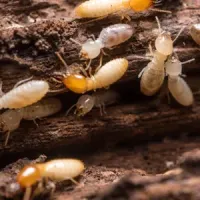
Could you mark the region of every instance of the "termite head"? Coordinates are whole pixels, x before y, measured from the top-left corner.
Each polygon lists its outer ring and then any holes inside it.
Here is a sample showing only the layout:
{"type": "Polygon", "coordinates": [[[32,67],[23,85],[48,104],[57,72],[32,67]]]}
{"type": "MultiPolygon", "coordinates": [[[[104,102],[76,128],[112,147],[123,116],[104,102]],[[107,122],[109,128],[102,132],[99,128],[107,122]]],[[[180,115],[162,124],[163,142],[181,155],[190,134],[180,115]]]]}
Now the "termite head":
{"type": "Polygon", "coordinates": [[[63,78],[63,82],[68,89],[76,93],[82,94],[86,92],[87,90],[87,80],[83,75],[77,74],[69,74],[63,78]]]}
{"type": "Polygon", "coordinates": [[[19,173],[17,177],[17,181],[20,185],[21,187],[26,188],[30,187],[34,184],[41,179],[41,176],[39,168],[38,169],[36,165],[29,165],[25,167],[19,172],[19,173]]]}
{"type": "Polygon", "coordinates": [[[86,59],[93,59],[97,57],[100,53],[101,49],[102,45],[101,47],[101,42],[98,40],[92,41],[94,40],[89,39],[91,40],[86,41],[82,46],[81,53],[80,51],[80,56],[86,59]]]}
{"type": "Polygon", "coordinates": [[[20,109],[18,110],[8,110],[1,114],[0,117],[0,130],[3,132],[12,131],[16,130],[19,126],[22,118],[21,114],[21,110],[20,109]]]}
{"type": "Polygon", "coordinates": [[[89,112],[91,111],[94,106],[95,102],[94,97],[93,97],[90,95],[82,95],[79,99],[77,103],[76,104],[76,112],[78,116],[83,116],[89,112]]]}
{"type": "Polygon", "coordinates": [[[167,56],[172,54],[173,52],[173,42],[171,36],[172,35],[168,32],[163,31],[156,39],[155,44],[156,50],[160,53],[167,56]]]}
{"type": "Polygon", "coordinates": [[[170,58],[169,58],[165,64],[166,72],[169,76],[178,76],[182,74],[182,64],[179,60],[174,57],[170,58]]]}
{"type": "Polygon", "coordinates": [[[129,5],[133,11],[138,12],[144,11],[151,7],[153,3],[153,1],[151,0],[130,0],[129,3],[129,5]]]}

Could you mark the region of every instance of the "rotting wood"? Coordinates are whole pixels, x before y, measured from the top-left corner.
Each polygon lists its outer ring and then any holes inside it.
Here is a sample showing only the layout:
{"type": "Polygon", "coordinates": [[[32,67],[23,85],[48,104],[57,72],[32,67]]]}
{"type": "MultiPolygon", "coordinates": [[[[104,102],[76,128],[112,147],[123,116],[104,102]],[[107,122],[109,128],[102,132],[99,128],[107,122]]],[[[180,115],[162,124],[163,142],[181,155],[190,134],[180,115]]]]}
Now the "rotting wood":
{"type": "MultiPolygon", "coordinates": [[[[47,152],[53,155],[52,148],[64,155],[69,155],[65,149],[73,152],[78,149],[80,151],[91,148],[101,148],[112,145],[122,141],[127,141],[136,138],[138,135],[144,138],[151,136],[188,133],[198,133],[200,128],[199,125],[200,114],[199,95],[195,96],[196,102],[193,109],[188,108],[168,106],[152,107],[150,99],[139,96],[136,97],[137,101],[132,98],[132,104],[114,106],[107,109],[108,115],[101,117],[98,110],[90,112],[85,118],[79,119],[72,116],[66,117],[61,113],[52,117],[44,119],[38,123],[38,128],[31,122],[22,122],[21,127],[12,134],[7,148],[3,147],[4,134],[1,138],[0,153],[1,160],[5,160],[13,155],[27,155],[39,152],[47,152]]],[[[1,28],[0,33],[0,76],[4,83],[3,88],[4,92],[10,90],[17,81],[24,79],[33,75],[35,79],[45,79],[49,81],[52,89],[62,88],[63,86],[54,82],[51,78],[54,72],[61,71],[65,71],[65,69],[53,53],[59,49],[64,58],[69,66],[83,63],[79,58],[80,47],[70,42],[68,38],[72,37],[83,42],[93,34],[97,37],[101,30],[108,25],[121,22],[119,17],[112,16],[97,22],[88,23],[84,20],[71,21],[71,11],[62,12],[64,19],[58,19],[61,15],[58,10],[64,8],[56,3],[59,1],[51,0],[42,4],[39,0],[33,0],[33,4],[23,6],[23,0],[20,7],[16,1],[0,0],[0,18],[3,17],[0,23],[0,25],[6,16],[9,20],[14,19],[16,23],[21,22],[24,17],[23,12],[26,6],[28,16],[32,17],[21,24],[24,27],[17,27],[8,29],[9,24],[1,28]],[[48,14],[44,17],[42,12],[49,9],[54,10],[59,17],[50,19],[48,14]],[[9,8],[6,13],[2,11],[2,5],[9,8]],[[32,23],[34,18],[38,22],[26,25],[27,22],[32,23]],[[41,13],[33,13],[41,7],[41,13]],[[49,20],[41,20],[46,18],[49,20]]],[[[119,83],[117,87],[129,87],[130,83],[138,80],[137,76],[143,67],[145,67],[148,61],[139,57],[145,55],[149,41],[155,41],[157,25],[153,16],[158,15],[164,30],[170,31],[174,38],[182,26],[188,26],[174,45],[181,62],[195,57],[195,62],[188,64],[184,66],[184,73],[189,74],[189,78],[195,90],[199,89],[199,81],[193,75],[199,73],[200,53],[199,46],[193,42],[188,32],[190,24],[198,22],[198,17],[200,13],[199,8],[192,8],[183,7],[179,1],[172,1],[168,0],[164,8],[173,11],[172,15],[150,12],[138,15],[132,15],[131,25],[135,28],[135,33],[132,39],[112,50],[105,50],[111,56],[105,56],[104,62],[116,57],[125,57],[130,61],[130,66],[127,73],[119,83]]],[[[199,176],[195,179],[191,175],[186,181],[183,175],[179,177],[175,175],[168,179],[174,182],[173,188],[168,182],[160,183],[161,178],[152,177],[147,180],[155,183],[144,187],[145,189],[136,193],[131,192],[127,195],[139,198],[161,198],[170,199],[172,194],[178,198],[176,195],[182,194],[181,199],[194,200],[198,199],[199,185],[199,176]],[[183,194],[185,185],[189,189],[183,194]]],[[[100,161],[94,163],[96,168],[89,168],[86,174],[91,184],[81,190],[71,191],[71,195],[62,195],[64,188],[57,192],[57,199],[73,199],[78,194],[81,198],[86,197],[93,199],[102,199],[108,194],[104,193],[99,194],[97,193],[100,188],[104,190],[107,187],[106,183],[110,183],[117,180],[112,178],[112,172],[108,177],[108,182],[98,184],[93,187],[94,181],[100,177],[104,180],[101,173],[109,174],[106,167],[101,167],[101,163],[105,163],[105,159],[100,159],[100,161]],[[90,176],[91,172],[96,173],[97,170],[96,179],[90,176]],[[94,195],[88,195],[87,192],[94,195]],[[102,187],[104,183],[106,186],[102,187]]],[[[128,182],[129,186],[133,187],[135,178],[130,177],[119,183],[124,187],[124,182],[128,182]]],[[[79,1],[67,0],[65,9],[73,8],[79,1]]],[[[8,183],[5,180],[10,177],[5,172],[1,182],[8,183]]],[[[163,151],[164,145],[161,143],[158,149],[159,153],[163,151]]],[[[178,151],[179,146],[173,148],[170,142],[171,151],[178,151]]],[[[148,174],[137,170],[135,174],[144,175],[148,174]]],[[[119,172],[118,170],[116,177],[123,175],[125,171],[119,172]]],[[[67,99],[69,93],[63,99],[64,104],[67,99]]],[[[114,185],[114,190],[110,190],[110,195],[116,191],[114,185]]],[[[120,168],[121,161],[114,169],[120,168]]],[[[95,59],[94,65],[98,64],[98,59],[95,59]]],[[[140,178],[145,183],[146,179],[140,178]]],[[[152,145],[152,151],[154,151],[154,145],[152,145]]],[[[199,143],[193,146],[198,147],[199,143]]],[[[133,166],[131,170],[136,170],[133,166]]],[[[0,184],[0,194],[2,192],[0,184]]],[[[114,154],[115,158],[119,155],[114,154]]],[[[160,162],[156,160],[151,162],[160,162]]],[[[187,142],[185,146],[189,146],[187,142]]],[[[139,150],[134,153],[141,152],[139,150]]]]}
{"type": "MultiPolygon", "coordinates": [[[[170,199],[170,194],[177,196],[182,193],[179,189],[181,187],[185,190],[186,185],[192,195],[193,196],[187,196],[188,193],[183,193],[182,197],[188,197],[188,200],[191,200],[195,193],[199,183],[199,178],[193,179],[196,174],[192,169],[190,174],[187,172],[188,167],[186,166],[189,160],[195,160],[196,165],[190,168],[196,168],[196,171],[199,171],[199,147],[200,138],[188,138],[186,137],[178,140],[164,140],[163,142],[140,145],[121,149],[115,149],[107,151],[102,151],[93,155],[82,156],[81,159],[86,163],[86,171],[77,179],[79,185],[60,183],[56,184],[56,190],[53,196],[53,199],[61,200],[84,199],[96,199],[111,196],[117,188],[119,192],[118,194],[122,196],[125,194],[138,194],[149,195],[150,198],[156,197],[165,197],[166,200],[170,199]],[[178,170],[173,170],[178,167],[177,163],[186,164],[182,171],[178,168],[178,170]],[[165,173],[167,170],[168,172],[164,179],[161,174],[165,173]],[[128,174],[125,178],[118,180],[121,177],[128,174]],[[174,163],[170,166],[167,162],[174,163]],[[120,185],[124,187],[121,189],[118,188],[120,185]],[[169,182],[174,183],[172,186],[169,182]],[[154,193],[149,192],[154,190],[154,193]],[[162,189],[162,188],[164,188],[164,194],[162,189]],[[152,176],[156,174],[158,176],[152,176]],[[148,193],[145,192],[147,189],[148,193]]],[[[41,155],[38,159],[31,161],[27,158],[19,160],[9,165],[5,168],[1,170],[0,179],[2,181],[0,185],[0,197],[22,195],[22,190],[16,190],[14,194],[14,190],[9,190],[11,185],[16,183],[16,175],[23,166],[30,163],[43,162],[46,157],[41,155]]],[[[50,191],[48,187],[42,192],[47,195],[48,195],[50,191]]]]}
{"type": "MultiPolygon", "coordinates": [[[[25,66],[23,72],[19,66],[12,64],[16,74],[21,75],[16,77],[11,70],[12,80],[6,76],[9,70],[0,70],[1,77],[5,83],[4,86],[5,91],[11,88],[15,81],[20,80],[27,76],[32,75],[37,79],[45,78],[52,83],[52,88],[61,87],[51,80],[53,73],[60,70],[65,71],[64,67],[56,57],[54,53],[55,51],[62,50],[65,59],[68,65],[83,64],[79,57],[80,47],[69,40],[70,37],[82,42],[93,35],[98,36],[102,28],[114,23],[120,23],[119,17],[112,16],[97,22],[86,23],[87,21],[72,20],[69,18],[62,19],[54,18],[56,19],[43,20],[27,25],[23,25],[24,27],[9,28],[1,29],[0,32],[0,60],[8,60],[13,61],[25,66]]],[[[132,39],[112,50],[105,50],[110,56],[104,57],[104,62],[105,62],[116,57],[126,57],[129,61],[129,69],[127,74],[121,80],[132,80],[137,79],[137,75],[148,62],[146,59],[143,59],[139,56],[144,56],[148,49],[149,42],[154,42],[157,32],[157,25],[154,16],[158,14],[163,29],[172,33],[173,37],[176,35],[183,26],[187,26],[185,30],[175,44],[175,48],[180,60],[184,61],[192,58],[196,58],[196,61],[184,66],[184,72],[187,73],[193,71],[199,71],[200,53],[199,47],[193,42],[188,30],[190,26],[191,22],[195,23],[200,13],[199,9],[180,9],[172,8],[173,15],[169,15],[152,12],[149,12],[146,16],[141,14],[139,15],[133,15],[132,20],[130,23],[134,28],[135,32],[132,39]]],[[[94,65],[97,65],[99,59],[95,60],[94,65]]],[[[171,9],[170,5],[167,6],[171,9]]]]}
{"type": "MultiPolygon", "coordinates": [[[[25,151],[31,151],[43,149],[50,150],[51,146],[69,146],[79,144],[94,144],[99,140],[106,143],[105,145],[114,144],[119,141],[139,135],[167,134],[173,132],[198,131],[199,112],[198,97],[197,94],[196,103],[193,109],[180,107],[176,109],[167,107],[166,109],[158,111],[145,101],[138,104],[121,106],[114,106],[108,109],[109,115],[100,117],[98,111],[94,111],[88,117],[78,120],[74,117],[66,117],[62,114],[51,118],[43,119],[39,124],[39,129],[29,123],[22,123],[21,128],[12,134],[8,147],[5,150],[2,144],[0,147],[0,156],[12,153],[19,153],[25,151]],[[170,122],[172,126],[167,126],[170,122]]],[[[119,23],[119,17],[110,17],[97,22],[88,23],[80,25],[86,21],[71,21],[55,19],[45,20],[15,28],[5,28],[0,30],[0,39],[1,43],[0,60],[3,62],[0,70],[0,76],[3,81],[3,89],[6,91],[12,88],[16,81],[29,77],[33,75],[35,79],[47,79],[51,84],[52,90],[63,86],[54,83],[51,78],[53,73],[59,71],[65,71],[65,69],[53,53],[62,49],[62,53],[68,65],[74,64],[80,64],[79,53],[80,48],[69,40],[70,37],[82,41],[86,40],[91,34],[98,35],[102,28],[112,23],[119,23]]],[[[199,9],[189,9],[182,7],[178,10],[168,2],[165,7],[173,11],[173,15],[169,15],[151,12],[146,15],[132,16],[131,24],[135,29],[135,33],[132,39],[109,52],[112,58],[126,56],[130,62],[130,67],[127,73],[119,84],[125,81],[122,87],[126,87],[126,80],[131,81],[138,80],[137,76],[139,72],[148,62],[135,57],[140,56],[144,56],[149,42],[155,39],[157,26],[154,18],[155,14],[159,14],[159,18],[161,22],[163,29],[171,32],[174,38],[182,26],[187,26],[186,30],[182,33],[175,45],[177,53],[181,60],[186,60],[190,58],[196,58],[195,62],[188,64],[184,66],[184,73],[191,72],[197,73],[199,69],[199,58],[200,53],[198,45],[196,45],[188,34],[188,29],[191,21],[196,22],[199,13],[199,9]]],[[[200,82],[191,75],[190,78],[192,80],[196,91],[200,82]]],[[[5,137],[1,136],[2,142],[5,137]]],[[[108,56],[105,60],[111,59],[108,56]]],[[[131,84],[128,81],[127,86],[131,84]]]]}

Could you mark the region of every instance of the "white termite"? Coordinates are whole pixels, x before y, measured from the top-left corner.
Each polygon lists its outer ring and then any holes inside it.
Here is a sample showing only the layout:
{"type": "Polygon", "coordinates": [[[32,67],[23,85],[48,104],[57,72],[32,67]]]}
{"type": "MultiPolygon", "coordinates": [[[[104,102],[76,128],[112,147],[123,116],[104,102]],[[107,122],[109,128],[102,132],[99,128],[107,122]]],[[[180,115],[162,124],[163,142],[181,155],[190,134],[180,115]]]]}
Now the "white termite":
{"type": "MultiPolygon", "coordinates": [[[[168,88],[170,92],[176,101],[180,104],[184,106],[190,106],[192,105],[194,101],[193,94],[190,88],[183,78],[181,77],[182,73],[182,63],[177,59],[173,57],[171,58],[169,58],[166,63],[165,62],[166,73],[168,76],[168,88]]],[[[195,60],[193,59],[188,62],[195,60]]]]}
{"type": "Polygon", "coordinates": [[[193,39],[196,43],[200,45],[200,24],[196,24],[192,25],[192,26],[190,30],[190,33],[193,39]]]}
{"type": "Polygon", "coordinates": [[[80,93],[82,94],[88,91],[94,90],[102,88],[106,88],[117,81],[124,75],[128,68],[128,60],[124,58],[120,58],[112,60],[104,65],[91,77],[86,77],[82,75],[78,74],[68,74],[64,76],[62,81],[68,89],[76,93],[80,93]]]}
{"type": "Polygon", "coordinates": [[[72,180],[74,182],[73,178],[74,178],[81,174],[85,168],[83,162],[79,160],[75,159],[57,159],[45,163],[43,164],[38,164],[37,166],[42,173],[42,176],[45,177],[49,178],[56,181],[72,180]]]}
{"type": "Polygon", "coordinates": [[[48,178],[54,181],[59,181],[70,180],[75,183],[77,184],[77,182],[73,179],[78,176],[84,171],[85,167],[83,162],[77,159],[55,159],[57,160],[52,160],[45,163],[40,164],[36,164],[25,166],[19,173],[17,177],[17,181],[20,185],[21,187],[26,189],[23,200],[29,200],[31,195],[32,190],[32,186],[43,179],[44,178],[48,178]]]}
{"type": "MultiPolygon", "coordinates": [[[[75,9],[75,15],[79,18],[97,18],[106,16],[110,14],[117,13],[117,12],[131,10],[135,12],[139,12],[149,10],[147,9],[152,10],[160,12],[165,12],[170,13],[172,12],[156,9],[151,8],[153,4],[159,4],[160,1],[148,0],[88,0],[78,5],[75,9]]],[[[124,15],[129,19],[127,14],[124,15]]]]}
{"type": "Polygon", "coordinates": [[[42,99],[49,90],[49,85],[46,81],[40,80],[34,80],[25,83],[17,87],[12,89],[12,90],[5,94],[0,98],[0,109],[6,108],[13,109],[21,108],[32,104],[42,99]]]}
{"type": "MultiPolygon", "coordinates": [[[[100,34],[98,38],[95,40],[88,39],[90,40],[88,40],[83,44],[78,43],[82,48],[80,53],[81,57],[85,58],[86,59],[93,59],[97,57],[100,53],[102,48],[111,48],[124,42],[131,38],[132,34],[133,36],[134,31],[133,27],[127,24],[115,24],[103,29],[100,34]]],[[[75,40],[71,39],[71,40],[76,42],[75,40]]]]}
{"type": "Polygon", "coordinates": [[[60,111],[62,107],[61,101],[59,99],[55,98],[51,97],[53,98],[47,98],[40,101],[27,107],[25,107],[21,109],[23,114],[23,119],[28,120],[34,120],[40,118],[46,117],[54,114],[60,111]]]}
{"type": "Polygon", "coordinates": [[[10,134],[10,133],[18,128],[19,128],[21,120],[23,119],[28,120],[35,120],[39,118],[46,117],[54,114],[60,111],[62,107],[62,105],[59,99],[53,98],[46,98],[48,99],[44,99],[36,103],[26,107],[19,109],[9,110],[5,111],[1,116],[0,114],[0,126],[2,131],[7,133],[7,134],[5,142],[5,146],[7,145],[10,134]]]}
{"type": "Polygon", "coordinates": [[[112,90],[103,90],[105,91],[100,91],[96,92],[91,95],[83,95],[78,99],[77,103],[70,108],[67,113],[68,114],[71,109],[75,106],[76,106],[76,108],[75,113],[79,116],[83,116],[92,110],[93,107],[97,107],[100,108],[100,114],[103,115],[103,113],[107,113],[105,111],[105,107],[106,105],[110,105],[116,103],[119,98],[119,94],[116,91],[112,90]]]}
{"type": "Polygon", "coordinates": [[[155,45],[156,51],[152,52],[153,57],[152,61],[141,71],[138,77],[141,77],[140,86],[140,88],[141,92],[147,96],[151,96],[155,94],[161,87],[164,81],[165,74],[164,67],[164,63],[168,56],[172,54],[173,52],[173,43],[178,37],[183,30],[182,28],[173,42],[171,35],[169,32],[163,31],[161,29],[160,23],[157,17],[156,18],[159,27],[160,33],[156,39],[155,41],[155,45]]]}

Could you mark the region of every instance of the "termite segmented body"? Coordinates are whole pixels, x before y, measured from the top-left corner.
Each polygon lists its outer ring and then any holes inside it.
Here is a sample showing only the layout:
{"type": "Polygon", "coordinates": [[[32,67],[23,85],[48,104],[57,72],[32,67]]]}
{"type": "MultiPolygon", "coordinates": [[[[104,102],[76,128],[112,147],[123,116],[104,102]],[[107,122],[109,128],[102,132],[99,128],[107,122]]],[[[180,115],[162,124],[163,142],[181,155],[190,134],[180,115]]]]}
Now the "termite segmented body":
{"type": "Polygon", "coordinates": [[[17,182],[19,183],[21,187],[26,189],[26,191],[23,200],[29,200],[31,195],[31,187],[39,181],[44,178],[48,178],[54,181],[58,181],[71,180],[71,181],[76,183],[76,182],[73,178],[77,177],[78,176],[84,171],[85,167],[83,162],[79,160],[75,159],[57,159],[45,163],[29,165],[23,168],[19,173],[17,177],[17,182]]]}
{"type": "Polygon", "coordinates": [[[95,90],[99,88],[105,88],[116,82],[118,80],[124,75],[128,68],[128,60],[124,58],[119,58],[111,61],[102,66],[91,78],[78,74],[68,74],[63,78],[63,82],[67,88],[76,93],[84,93],[88,91],[95,90]]]}
{"type": "Polygon", "coordinates": [[[62,181],[70,179],[71,180],[81,174],[85,168],[83,162],[79,160],[75,159],[57,159],[45,163],[43,164],[38,164],[42,177],[46,177],[56,181],[62,181]]]}
{"type": "Polygon", "coordinates": [[[126,24],[115,24],[103,29],[100,34],[98,38],[95,41],[91,40],[86,41],[82,46],[81,52],[81,56],[87,59],[93,59],[97,57],[100,53],[102,48],[110,48],[117,45],[122,43],[128,40],[133,35],[134,31],[134,30],[130,25],[126,24]]]}
{"type": "Polygon", "coordinates": [[[196,43],[200,45],[200,24],[195,24],[191,27],[190,32],[190,33],[193,39],[196,43]]]}
{"type": "Polygon", "coordinates": [[[75,8],[75,13],[77,17],[82,18],[96,18],[106,16],[110,14],[112,14],[116,12],[128,9],[132,9],[134,12],[138,12],[146,10],[152,6],[153,2],[152,0],[107,0],[89,0],[81,4],[75,8]]]}
{"type": "Polygon", "coordinates": [[[187,83],[185,81],[180,75],[182,74],[182,64],[178,59],[174,58],[169,58],[165,64],[166,72],[166,73],[168,76],[168,87],[170,92],[176,101],[180,104],[184,106],[188,106],[192,105],[194,101],[193,94],[187,83]]]}
{"type": "Polygon", "coordinates": [[[104,111],[105,114],[105,105],[110,105],[114,103],[119,99],[119,95],[116,91],[112,90],[107,90],[103,91],[100,91],[96,92],[91,95],[82,95],[78,100],[76,104],[76,112],[78,116],[83,116],[92,110],[93,107],[99,107],[101,115],[102,115],[104,111]]]}
{"type": "Polygon", "coordinates": [[[44,117],[52,115],[60,111],[62,107],[61,101],[59,99],[55,98],[47,98],[38,102],[27,107],[20,109],[23,111],[21,111],[23,119],[28,120],[35,120],[35,119],[44,117]]]}
{"type": "Polygon", "coordinates": [[[139,75],[139,77],[142,76],[141,78],[140,85],[140,89],[142,93],[148,96],[151,96],[155,94],[161,87],[163,83],[165,75],[164,68],[164,63],[167,58],[167,56],[171,55],[173,51],[173,42],[171,38],[171,34],[167,32],[162,32],[156,39],[155,44],[156,50],[153,54],[153,58],[151,62],[145,67],[139,75]]]}
{"type": "Polygon", "coordinates": [[[44,117],[52,115],[60,111],[62,107],[62,105],[59,99],[53,98],[48,98],[40,101],[29,106],[19,109],[9,110],[5,111],[1,116],[0,114],[0,125],[1,129],[3,132],[7,132],[7,138],[6,136],[5,146],[7,145],[10,133],[11,132],[17,129],[20,125],[20,123],[22,119],[29,120],[35,120],[35,119],[44,117]]]}
{"type": "Polygon", "coordinates": [[[38,101],[43,98],[48,91],[49,89],[49,85],[46,81],[38,80],[34,80],[25,83],[13,89],[4,95],[0,98],[0,109],[5,108],[15,109],[24,107],[32,104],[38,101]]]}

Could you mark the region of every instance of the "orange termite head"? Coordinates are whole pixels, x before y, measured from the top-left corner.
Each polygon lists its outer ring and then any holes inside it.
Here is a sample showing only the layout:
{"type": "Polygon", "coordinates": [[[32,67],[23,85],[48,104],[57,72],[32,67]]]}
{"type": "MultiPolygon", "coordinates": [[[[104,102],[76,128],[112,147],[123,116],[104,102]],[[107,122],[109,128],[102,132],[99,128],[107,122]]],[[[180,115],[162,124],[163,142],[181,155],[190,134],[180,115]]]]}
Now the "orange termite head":
{"type": "Polygon", "coordinates": [[[130,0],[129,3],[129,5],[133,11],[138,12],[144,11],[151,7],[153,3],[153,0],[130,0]]]}
{"type": "Polygon", "coordinates": [[[21,187],[26,188],[30,187],[42,178],[41,177],[40,171],[37,167],[36,165],[29,165],[25,167],[19,172],[19,173],[17,177],[17,181],[20,185],[21,187]]]}
{"type": "Polygon", "coordinates": [[[86,78],[82,75],[78,74],[70,74],[65,77],[64,76],[63,82],[67,88],[75,93],[83,94],[84,93],[87,91],[87,82],[86,78]]]}

